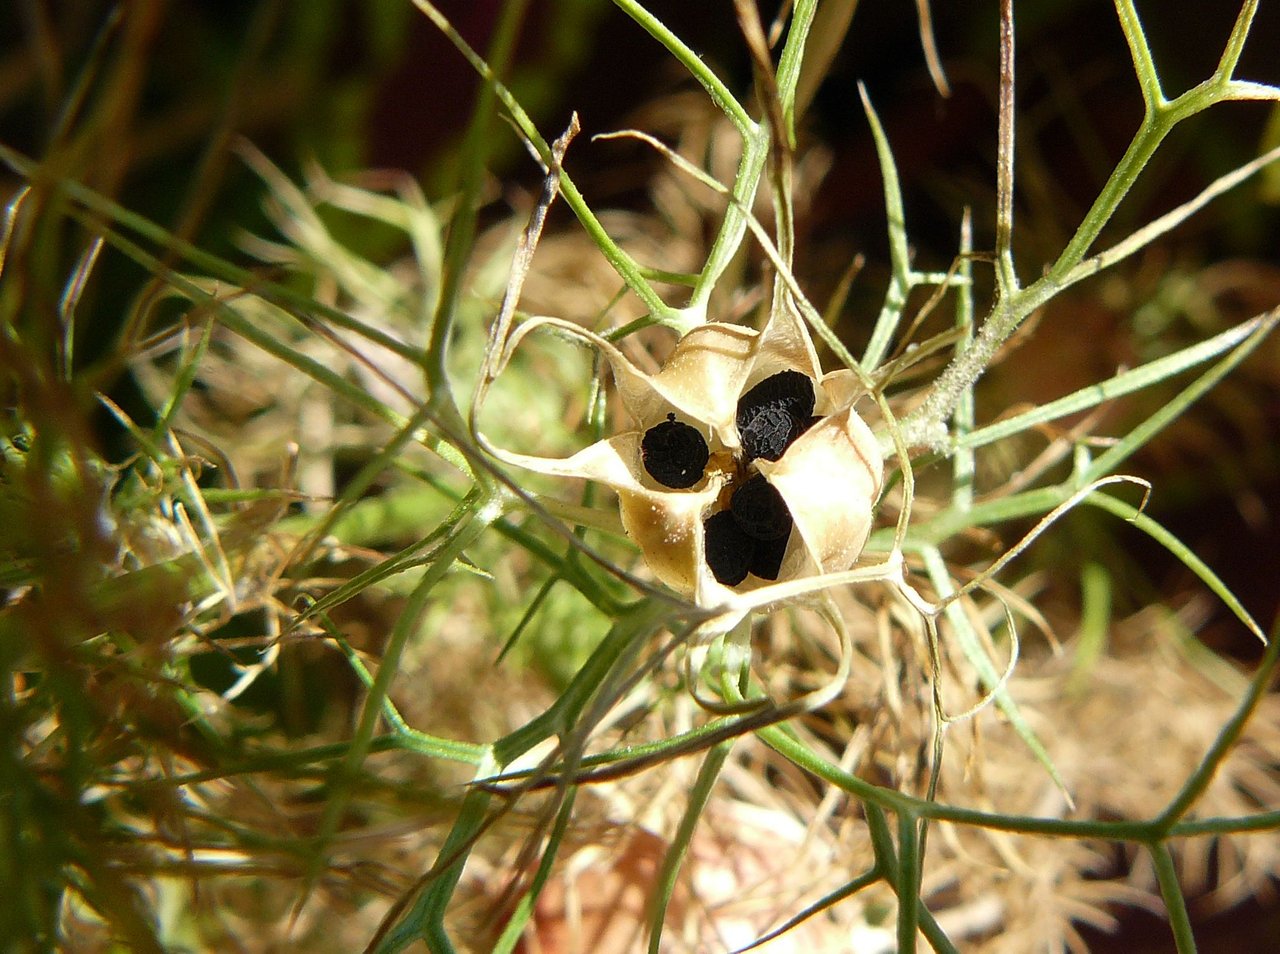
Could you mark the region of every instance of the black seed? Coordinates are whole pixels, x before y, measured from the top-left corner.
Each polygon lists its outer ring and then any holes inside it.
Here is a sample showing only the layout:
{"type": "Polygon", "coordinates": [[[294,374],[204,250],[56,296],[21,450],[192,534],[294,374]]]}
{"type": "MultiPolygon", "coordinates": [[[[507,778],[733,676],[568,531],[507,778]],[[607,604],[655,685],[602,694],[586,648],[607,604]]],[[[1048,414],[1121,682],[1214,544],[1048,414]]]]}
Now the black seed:
{"type": "Polygon", "coordinates": [[[736,421],[743,447],[745,462],[758,458],[777,460],[793,440],[808,427],[815,403],[814,387],[810,378],[800,371],[788,370],[773,375],[758,383],[741,397],[737,406],[736,421]]]}
{"type": "Polygon", "coordinates": [[[756,544],[749,567],[749,571],[756,576],[769,581],[777,580],[790,537],[789,533],[773,541],[760,541],[756,544]]]}
{"type": "Polygon", "coordinates": [[[684,489],[694,486],[702,479],[710,455],[707,444],[701,433],[694,427],[675,420],[675,415],[670,413],[665,421],[649,429],[642,439],[641,452],[644,469],[659,483],[671,489],[684,489]]]}
{"type": "Polygon", "coordinates": [[[745,462],[760,458],[772,461],[779,459],[796,435],[796,419],[779,406],[767,406],[757,412],[745,426],[739,425],[739,430],[745,462]]]}
{"type": "Polygon", "coordinates": [[[792,526],[792,518],[785,502],[776,488],[761,475],[756,475],[736,490],[731,499],[730,510],[740,529],[751,538],[761,541],[773,541],[788,536],[792,526]]]}
{"type": "Polygon", "coordinates": [[[710,516],[704,523],[705,549],[706,561],[717,581],[726,586],[735,586],[745,580],[757,544],[739,528],[730,511],[721,511],[710,516]]]}
{"type": "Polygon", "coordinates": [[[813,381],[800,371],[786,370],[775,374],[757,383],[740,398],[737,411],[738,421],[742,423],[764,406],[779,405],[793,417],[803,420],[812,415],[815,402],[813,381]]]}

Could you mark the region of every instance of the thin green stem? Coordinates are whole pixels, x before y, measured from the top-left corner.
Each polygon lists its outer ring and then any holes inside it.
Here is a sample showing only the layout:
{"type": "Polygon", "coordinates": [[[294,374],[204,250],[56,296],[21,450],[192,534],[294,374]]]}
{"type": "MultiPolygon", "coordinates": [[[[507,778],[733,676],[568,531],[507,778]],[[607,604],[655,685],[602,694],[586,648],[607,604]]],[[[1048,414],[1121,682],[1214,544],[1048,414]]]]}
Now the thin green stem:
{"type": "Polygon", "coordinates": [[[1238,345],[1261,329],[1265,334],[1280,317],[1280,311],[1275,311],[1242,323],[1202,342],[1117,375],[1110,379],[1084,388],[1024,412],[967,432],[957,431],[954,447],[958,449],[974,449],[1027,432],[1041,424],[1085,411],[1128,394],[1150,387],[1207,361],[1238,345]]]}
{"type": "Polygon", "coordinates": [[[1013,294],[1019,287],[1013,259],[1012,242],[1013,225],[1015,126],[1015,38],[1013,8],[1013,0],[1000,0],[1000,69],[998,123],[997,216],[995,237],[997,286],[1002,300],[1013,294]]]}
{"type": "MultiPolygon", "coordinates": [[[[455,511],[446,522],[452,528],[447,539],[406,601],[387,642],[378,671],[368,691],[347,753],[335,774],[335,783],[318,826],[318,836],[321,846],[332,838],[350,797],[352,783],[367,756],[393,680],[399,671],[399,661],[411,638],[418,634],[422,617],[430,603],[435,587],[462,554],[499,515],[498,509],[474,492],[455,511]]],[[[321,850],[313,863],[312,877],[324,858],[321,850]]]]}
{"type": "Polygon", "coordinates": [[[1151,858],[1174,938],[1177,954],[1195,954],[1197,948],[1191,926],[1189,914],[1180,886],[1175,866],[1168,845],[1165,841],[1154,841],[1146,845],[1151,858]]]}
{"type": "Polygon", "coordinates": [[[815,754],[783,726],[770,726],[757,731],[761,740],[802,769],[842,790],[872,808],[896,813],[907,812],[917,817],[997,831],[1074,839],[1086,838],[1137,843],[1187,835],[1219,835],[1251,831],[1268,831],[1280,826],[1280,812],[1261,813],[1245,818],[1225,818],[1184,822],[1163,828],[1156,819],[1116,821],[1050,818],[992,813],[921,799],[867,782],[815,754]]]}
{"type": "MultiPolygon", "coordinates": [[[[408,912],[392,910],[390,924],[385,923],[369,946],[376,954],[396,954],[415,942],[424,941],[432,954],[452,954],[454,948],[445,929],[446,909],[462,874],[471,846],[490,821],[489,807],[492,796],[481,788],[472,788],[464,798],[453,825],[432,866],[419,880],[416,890],[427,889],[417,896],[408,912]]],[[[496,767],[492,759],[487,759],[477,767],[476,779],[488,777],[496,767]]]]}
{"type": "Polygon", "coordinates": [[[530,883],[529,888],[521,898],[493,948],[493,954],[508,954],[520,944],[526,927],[533,917],[537,899],[551,875],[558,857],[558,847],[563,841],[571,826],[577,791],[571,787],[565,794],[564,800],[557,811],[554,824],[547,838],[547,842],[537,869],[530,883]]]}
{"type": "Polygon", "coordinates": [[[648,954],[658,954],[661,948],[663,922],[682,866],[703,811],[732,749],[735,740],[726,740],[707,752],[694,783],[689,791],[680,822],[664,857],[650,901],[648,954]]]}
{"type": "MultiPolygon", "coordinates": [[[[970,509],[974,502],[976,470],[976,454],[965,443],[972,433],[975,425],[975,410],[972,389],[963,392],[959,397],[953,419],[956,444],[953,461],[952,484],[952,506],[961,512],[970,509]]],[[[972,339],[974,307],[973,301],[972,218],[971,211],[966,207],[962,217],[959,248],[960,261],[956,276],[960,283],[956,293],[955,322],[959,335],[957,346],[962,351],[972,339]]]]}
{"type": "Polygon", "coordinates": [[[916,819],[911,813],[900,813],[898,817],[898,862],[894,884],[898,899],[897,932],[899,954],[911,954],[915,951],[918,932],[920,901],[920,878],[922,859],[920,855],[916,819]]]}
{"type": "Polygon", "coordinates": [[[1268,646],[1245,694],[1231,718],[1222,728],[1196,770],[1152,824],[1157,831],[1168,832],[1200,798],[1208,787],[1221,764],[1240,737],[1247,723],[1270,688],[1280,655],[1280,625],[1273,630],[1268,646]]]}
{"type": "MultiPolygon", "coordinates": [[[[743,139],[743,150],[724,217],[686,307],[686,326],[706,320],[706,310],[714,287],[738,251],[749,224],[750,212],[769,152],[770,130],[750,119],[744,110],[741,123],[731,115],[743,139]]],[[[797,86],[804,57],[804,51],[816,8],[816,0],[801,0],[797,4],[780,59],[775,81],[789,136],[793,125],[797,86]]],[[[614,0],[629,5],[634,5],[633,0],[614,0]]]]}
{"type": "Polygon", "coordinates": [[[1097,458],[1079,476],[1079,482],[1083,484],[1116,471],[1122,462],[1150,441],[1154,436],[1184,413],[1191,405],[1205,395],[1257,348],[1280,319],[1280,309],[1276,309],[1259,322],[1245,339],[1150,416],[1128,432],[1125,436],[1097,458]]]}
{"type": "Polygon", "coordinates": [[[1158,75],[1151,52],[1136,9],[1132,0],[1115,0],[1116,11],[1132,57],[1134,70],[1139,82],[1148,116],[1152,114],[1164,105],[1165,101],[1158,75]]]}
{"type": "Polygon", "coordinates": [[[424,368],[432,403],[441,409],[448,408],[456,420],[459,416],[447,373],[447,352],[467,264],[474,250],[480,194],[484,182],[496,111],[498,77],[506,72],[529,0],[507,0],[502,7],[487,60],[491,73],[481,85],[459,158],[461,174],[455,211],[449,225],[436,310],[430,326],[424,368]]]}
{"type": "MultiPolygon", "coordinates": [[[[660,298],[645,278],[639,266],[607,233],[568,174],[561,169],[561,195],[607,260],[628,286],[658,320],[667,323],[680,323],[677,313],[660,298]]],[[[526,112],[504,84],[498,81],[489,66],[456,31],[446,17],[428,0],[413,0],[414,5],[447,37],[481,77],[491,84],[494,92],[521,133],[548,166],[551,161],[550,146],[526,112]]]]}
{"type": "Polygon", "coordinates": [[[818,5],[817,0],[796,0],[787,38],[776,72],[776,81],[783,113],[786,121],[786,133],[789,139],[794,140],[795,105],[799,80],[805,58],[808,39],[818,5]]]}
{"type": "Polygon", "coordinates": [[[892,150],[878,116],[863,85],[859,83],[858,90],[874,143],[881,176],[885,206],[891,268],[891,274],[884,301],[863,357],[862,366],[869,372],[877,368],[887,353],[895,332],[902,318],[912,283],[909,246],[905,224],[905,215],[900,183],[892,150]]]}
{"type": "Polygon", "coordinates": [[[1194,573],[1252,633],[1265,643],[1266,639],[1257,623],[1227,584],[1192,550],[1167,529],[1132,505],[1105,494],[1090,494],[1083,502],[1108,512],[1130,523],[1162,546],[1194,573]]]}
{"type": "Polygon", "coordinates": [[[834,906],[844,900],[883,880],[884,876],[879,865],[875,863],[870,869],[806,907],[804,910],[743,948],[736,949],[732,954],[744,954],[763,946],[787,933],[814,916],[834,906]]]}
{"type": "Polygon", "coordinates": [[[755,124],[745,109],[699,55],[692,50],[637,0],[613,0],[616,6],[630,16],[680,62],[703,87],[713,101],[725,114],[745,138],[754,130],[755,124]]]}
{"type": "Polygon", "coordinates": [[[1245,0],[1219,62],[1214,78],[1223,82],[1231,80],[1237,66],[1258,6],[1258,0],[1245,0]]]}
{"type": "Polygon", "coordinates": [[[703,319],[713,288],[736,254],[748,227],[750,211],[768,154],[768,133],[757,127],[744,137],[743,152],[723,220],[693,290],[686,309],[694,322],[703,319]]]}

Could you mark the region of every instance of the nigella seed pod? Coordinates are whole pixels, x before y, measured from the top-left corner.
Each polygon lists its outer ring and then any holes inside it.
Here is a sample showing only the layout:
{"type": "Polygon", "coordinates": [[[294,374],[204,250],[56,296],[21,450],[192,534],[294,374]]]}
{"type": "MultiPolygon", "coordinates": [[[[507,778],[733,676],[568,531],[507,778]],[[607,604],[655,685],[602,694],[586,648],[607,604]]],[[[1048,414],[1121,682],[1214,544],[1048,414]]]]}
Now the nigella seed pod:
{"type": "Polygon", "coordinates": [[[665,421],[647,430],[641,442],[641,454],[645,471],[658,483],[671,489],[686,489],[694,486],[702,479],[709,459],[709,450],[705,439],[696,428],[675,420],[675,413],[669,413],[665,421]]]}
{"type": "Polygon", "coordinates": [[[736,586],[745,579],[755,556],[756,542],[739,527],[731,512],[726,510],[711,515],[704,523],[705,556],[707,564],[716,580],[724,586],[736,586]]]}
{"type": "Polygon", "coordinates": [[[793,440],[806,430],[816,404],[813,381],[801,371],[788,370],[773,375],[758,383],[743,395],[737,405],[736,420],[746,462],[760,458],[771,461],[778,460],[793,440]]]}
{"type": "MultiPolygon", "coordinates": [[[[594,443],[567,458],[542,457],[498,447],[477,431],[482,448],[502,461],[548,475],[589,479],[616,491],[622,527],[639,548],[653,576],[704,608],[717,609],[714,626],[730,628],[746,614],[774,604],[769,583],[788,583],[851,570],[866,544],[884,481],[884,463],[877,439],[854,408],[866,392],[860,377],[848,368],[823,374],[803,319],[785,296],[773,303],[766,326],[759,331],[710,319],[686,332],[657,373],[644,372],[610,341],[567,320],[544,316],[529,319],[510,333],[503,355],[542,326],[591,343],[608,362],[621,404],[634,426],[594,443]],[[784,509],[765,501],[774,491],[782,498],[784,509]],[[750,482],[758,474],[768,487],[750,482]],[[735,508],[732,491],[743,493],[735,508]]],[[[478,420],[488,385],[478,388],[472,415],[478,420]]],[[[788,589],[778,602],[805,597],[788,589]]]]}
{"type": "Polygon", "coordinates": [[[756,475],[736,490],[731,499],[730,509],[739,527],[749,536],[758,541],[773,541],[786,538],[790,533],[793,521],[786,504],[779,492],[761,475],[756,475]]]}

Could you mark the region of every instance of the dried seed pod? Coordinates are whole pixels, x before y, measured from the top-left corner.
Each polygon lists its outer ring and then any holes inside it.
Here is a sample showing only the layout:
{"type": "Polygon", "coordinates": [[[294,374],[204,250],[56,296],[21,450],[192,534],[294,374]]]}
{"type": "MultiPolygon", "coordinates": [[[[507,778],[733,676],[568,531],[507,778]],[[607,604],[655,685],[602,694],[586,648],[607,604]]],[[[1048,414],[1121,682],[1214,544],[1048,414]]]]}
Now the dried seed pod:
{"type": "Polygon", "coordinates": [[[846,368],[823,375],[806,326],[784,299],[776,304],[761,331],[709,320],[686,333],[657,374],[645,374],[610,341],[563,319],[541,317],[527,321],[511,334],[507,351],[538,327],[549,326],[593,344],[608,362],[623,407],[635,426],[561,460],[522,454],[494,446],[478,434],[483,447],[506,462],[546,474],[594,480],[617,491],[622,527],[639,548],[654,576],[704,607],[730,608],[719,620],[726,625],[736,610],[763,605],[751,594],[767,581],[787,582],[850,569],[866,543],[885,468],[876,439],[853,408],[865,389],[863,378],[846,368]],[[724,496],[727,485],[743,494],[736,506],[724,496]],[[783,506],[769,502],[777,494],[783,506]]]}
{"type": "Polygon", "coordinates": [[[709,450],[705,439],[697,429],[675,419],[674,413],[668,413],[666,421],[646,430],[641,445],[641,455],[645,471],[663,486],[674,489],[687,489],[697,484],[703,477],[709,458],[709,450]]]}

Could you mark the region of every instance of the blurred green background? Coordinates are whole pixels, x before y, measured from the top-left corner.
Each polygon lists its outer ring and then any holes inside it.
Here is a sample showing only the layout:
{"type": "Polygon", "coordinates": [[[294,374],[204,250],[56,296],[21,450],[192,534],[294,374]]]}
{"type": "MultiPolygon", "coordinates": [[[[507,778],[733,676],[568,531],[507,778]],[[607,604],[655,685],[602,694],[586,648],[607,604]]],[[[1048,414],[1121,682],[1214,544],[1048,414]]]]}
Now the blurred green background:
{"type": "MultiPolygon", "coordinates": [[[[261,183],[233,152],[242,136],[293,176],[312,159],[336,177],[367,168],[405,169],[420,179],[433,202],[457,188],[456,150],[479,87],[470,68],[407,0],[148,0],[136,3],[11,1],[0,5],[0,141],[43,163],[50,174],[76,179],[211,252],[248,263],[237,242],[243,232],[266,232],[261,183]]],[[[866,334],[888,271],[881,182],[855,88],[864,81],[896,152],[918,264],[943,270],[951,263],[962,209],[973,206],[977,248],[991,247],[995,196],[996,4],[935,4],[934,29],[952,93],[944,99],[933,87],[921,51],[914,2],[869,0],[859,6],[849,38],[801,130],[800,149],[824,148],[831,164],[799,225],[798,272],[815,301],[824,301],[854,254],[867,260],[839,328],[854,345],[866,334]]],[[[1045,400],[1204,334],[1196,321],[1240,321],[1280,301],[1280,177],[1234,190],[1139,260],[1055,304],[1023,346],[1038,356],[1034,381],[991,371],[978,416],[993,416],[1014,400],[1045,400]]],[[[1111,4],[1102,0],[1019,0],[1017,257],[1026,278],[1060,248],[1129,141],[1142,103],[1111,4]]],[[[1235,378],[1139,456],[1133,470],[1158,484],[1151,512],[1213,566],[1265,627],[1280,607],[1275,539],[1280,529],[1280,363],[1268,347],[1235,378]]],[[[643,123],[643,109],[694,85],[655,42],[605,0],[528,0],[508,85],[550,137],[578,110],[585,133],[570,153],[569,166],[594,208],[647,209],[657,158],[633,141],[589,143],[589,135],[643,123]]],[[[1280,113],[1260,103],[1213,110],[1172,135],[1112,225],[1123,236],[1280,140],[1280,113]]],[[[127,308],[149,277],[120,254],[105,250],[81,301],[75,357],[101,388],[143,424],[156,415],[126,371],[94,364],[109,352],[127,308]]],[[[1074,581],[1082,554],[1102,555],[1132,604],[1177,599],[1191,583],[1186,571],[1139,535],[1074,518],[1044,557],[1074,581]]],[[[1168,88],[1178,92],[1208,74],[1238,8],[1221,1],[1182,5],[1143,3],[1149,36],[1168,88]]],[[[655,0],[648,6],[724,75],[733,89],[746,89],[751,72],[728,1],[655,0]]],[[[63,219],[41,238],[48,254],[26,271],[20,326],[37,330],[55,310],[86,235],[63,219]]],[[[541,174],[510,131],[494,151],[484,221],[509,215],[508,189],[536,190],[541,174]]],[[[1280,83],[1280,3],[1264,0],[1238,75],[1280,83]]],[[[486,49],[504,4],[498,0],[446,0],[438,5],[475,48],[486,49]]],[[[88,391],[76,393],[90,438],[107,460],[120,460],[131,448],[88,391]]],[[[1225,610],[1215,609],[1203,632],[1209,644],[1243,656],[1254,649],[1225,610]]],[[[389,260],[404,250],[388,232],[352,237],[373,260],[389,260]]],[[[1077,613],[1073,587],[1049,592],[1047,612],[1077,613]]],[[[3,411],[14,404],[12,369],[0,368],[3,411]]],[[[22,181],[0,168],[0,196],[8,200],[22,181]]],[[[264,680],[248,702],[268,704],[275,688],[264,680]]]]}
{"type": "MultiPolygon", "coordinates": [[[[433,201],[449,197],[459,181],[453,158],[477,90],[476,76],[409,1],[197,0],[127,4],[22,1],[0,5],[0,140],[111,197],[216,254],[244,261],[236,240],[246,231],[263,232],[262,185],[232,151],[242,136],[292,175],[312,159],[336,176],[367,168],[405,169],[421,179],[433,201]]],[[[914,3],[878,0],[858,5],[850,35],[802,128],[800,149],[823,146],[832,164],[799,224],[799,271],[815,301],[824,301],[854,254],[867,258],[840,327],[855,347],[866,334],[887,270],[881,185],[854,84],[865,82],[896,152],[916,260],[924,268],[946,269],[955,251],[957,222],[965,205],[974,207],[976,248],[991,247],[994,212],[996,5],[937,4],[933,25],[952,95],[939,96],[924,65],[914,3]]],[[[1199,338],[1186,315],[1211,310],[1226,320],[1247,317],[1275,302],[1280,243],[1280,175],[1227,194],[1118,276],[1070,294],[1070,317],[1043,322],[1029,346],[1043,352],[1043,377],[1005,381],[994,370],[980,415],[1002,411],[1005,401],[1054,397],[1150,352],[1146,342],[1172,326],[1199,338]],[[1248,275],[1210,296],[1197,276],[1232,268],[1248,275]]],[[[1017,4],[1019,85],[1017,253],[1025,278],[1060,248],[1125,146],[1141,114],[1141,102],[1112,6],[1104,0],[1022,0],[1017,4]]],[[[1280,410],[1269,369],[1257,369],[1234,391],[1143,455],[1144,476],[1163,479],[1154,512],[1215,566],[1261,620],[1274,616],[1277,601],[1270,562],[1279,484],[1280,410]]],[[[577,109],[587,136],[642,122],[643,108],[691,88],[693,82],[628,18],[604,0],[527,0],[509,84],[549,136],[577,109]]],[[[1122,207],[1112,229],[1118,236],[1166,211],[1280,138],[1280,115],[1262,103],[1216,109],[1175,132],[1122,207]]],[[[1159,3],[1141,5],[1150,39],[1169,91],[1180,91],[1206,75],[1238,9],[1223,0],[1174,11],[1159,3]]],[[[658,160],[645,146],[625,141],[590,143],[584,135],[570,154],[570,168],[595,208],[649,209],[648,187],[658,160]]],[[[105,250],[80,303],[76,363],[88,367],[110,347],[125,308],[147,277],[119,254],[105,250]]],[[[728,3],[658,0],[651,9],[741,90],[749,81],[749,65],[728,3]]],[[[486,220],[504,217],[511,209],[503,189],[536,189],[540,173],[511,131],[494,147],[486,220]]],[[[1264,82],[1280,81],[1280,4],[1263,2],[1238,74],[1264,82]]],[[[65,223],[51,240],[64,249],[28,277],[27,308],[54,309],[84,237],[65,223]]],[[[439,5],[476,49],[487,48],[503,5],[499,0],[450,0],[439,5]]],[[[152,414],[127,375],[106,371],[100,386],[141,422],[152,414]]],[[[375,230],[356,239],[373,260],[392,258],[401,239],[375,230]]],[[[106,414],[89,407],[109,459],[129,451],[106,414]]],[[[1179,570],[1143,551],[1156,592],[1177,586],[1179,570]]],[[[0,170],[0,193],[11,194],[20,182],[0,170]]]]}

